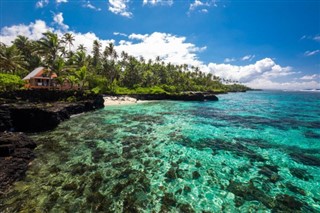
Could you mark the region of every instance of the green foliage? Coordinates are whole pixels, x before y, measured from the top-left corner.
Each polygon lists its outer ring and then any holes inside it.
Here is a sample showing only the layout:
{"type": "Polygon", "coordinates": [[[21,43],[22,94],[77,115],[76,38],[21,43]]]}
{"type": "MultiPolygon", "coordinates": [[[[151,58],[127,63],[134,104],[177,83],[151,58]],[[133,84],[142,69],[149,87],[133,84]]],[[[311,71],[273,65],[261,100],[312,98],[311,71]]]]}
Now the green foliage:
{"type": "Polygon", "coordinates": [[[67,98],[66,101],[69,102],[73,102],[77,101],[77,98],[75,96],[71,96],[67,98]]]}
{"type": "Polygon", "coordinates": [[[123,95],[134,94],[133,91],[134,90],[131,90],[125,87],[116,87],[115,89],[115,93],[118,94],[123,95]]]}
{"type": "Polygon", "coordinates": [[[135,94],[161,94],[166,93],[165,90],[164,90],[161,88],[157,86],[152,87],[147,88],[139,87],[132,91],[135,94]]]}
{"type": "MultiPolygon", "coordinates": [[[[238,82],[234,82],[227,79],[222,79],[210,73],[201,72],[200,68],[185,64],[181,65],[175,65],[161,61],[161,57],[157,57],[154,61],[150,59],[147,62],[142,56],[138,59],[123,52],[119,55],[116,51],[113,43],[108,44],[102,51],[102,44],[97,40],[93,41],[92,55],[89,55],[83,45],[79,45],[76,51],[70,50],[73,45],[74,37],[71,33],[67,33],[60,37],[56,34],[51,32],[46,32],[40,40],[36,41],[32,41],[25,37],[19,36],[14,40],[13,45],[9,46],[0,43],[0,54],[1,58],[0,65],[0,72],[20,75],[21,78],[28,74],[25,71],[32,71],[35,67],[44,66],[50,77],[53,72],[59,76],[54,81],[61,85],[65,82],[70,83],[70,89],[75,86],[82,90],[87,89],[95,93],[120,94],[148,94],[171,93],[178,93],[188,91],[210,91],[217,92],[240,91],[245,91],[249,89],[238,82]],[[224,81],[227,85],[223,84],[224,81]]],[[[58,86],[57,89],[62,88],[58,86]]]]}
{"type": "Polygon", "coordinates": [[[96,94],[101,93],[106,93],[104,92],[108,91],[108,83],[107,78],[106,80],[103,76],[97,75],[89,75],[91,76],[87,76],[88,86],[90,90],[96,94]]]}
{"type": "Polygon", "coordinates": [[[6,73],[17,74],[19,75],[26,65],[26,63],[20,50],[14,45],[8,47],[5,45],[1,43],[0,48],[0,70],[2,73],[6,73]]]}
{"type": "Polygon", "coordinates": [[[174,93],[179,92],[177,88],[175,86],[171,85],[170,86],[165,84],[160,86],[162,87],[161,88],[165,91],[169,93],[174,93]]]}
{"type": "Polygon", "coordinates": [[[167,92],[160,87],[156,86],[154,87],[138,87],[134,89],[132,89],[124,87],[116,87],[114,91],[115,94],[125,95],[136,94],[163,94],[167,92]]]}
{"type": "Polygon", "coordinates": [[[24,83],[19,76],[15,75],[9,74],[0,73],[0,91],[6,91],[20,89],[23,87],[24,83]]]}
{"type": "Polygon", "coordinates": [[[250,90],[250,88],[240,84],[233,84],[231,85],[226,85],[226,90],[229,92],[244,92],[248,90],[250,90]]]}

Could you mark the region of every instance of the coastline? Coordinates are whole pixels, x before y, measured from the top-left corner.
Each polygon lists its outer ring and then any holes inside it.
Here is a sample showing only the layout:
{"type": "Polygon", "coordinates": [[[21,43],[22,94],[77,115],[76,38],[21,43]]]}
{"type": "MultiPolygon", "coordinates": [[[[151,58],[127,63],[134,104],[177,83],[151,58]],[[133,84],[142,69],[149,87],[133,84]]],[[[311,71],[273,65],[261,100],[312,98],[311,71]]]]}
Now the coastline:
{"type": "Polygon", "coordinates": [[[126,105],[131,104],[146,103],[146,102],[163,100],[182,101],[217,101],[219,100],[216,94],[204,92],[184,92],[186,93],[174,94],[168,94],[164,93],[158,94],[142,94],[120,95],[106,95],[103,97],[104,101],[104,106],[126,105]]]}
{"type": "Polygon", "coordinates": [[[85,112],[96,110],[104,107],[103,102],[104,101],[102,95],[88,94],[81,91],[66,91],[40,90],[23,90],[19,91],[14,91],[6,93],[0,93],[0,131],[27,132],[31,133],[52,130],[63,121],[70,118],[71,115],[79,114],[85,112]]]}
{"type": "Polygon", "coordinates": [[[198,101],[202,101],[202,96],[198,94],[178,95],[152,95],[148,94],[142,95],[130,95],[107,96],[88,94],[78,91],[70,91],[66,92],[45,90],[24,90],[20,91],[14,91],[7,93],[0,93],[1,100],[0,105],[0,157],[1,161],[0,164],[0,190],[1,194],[5,194],[6,192],[15,182],[24,178],[30,164],[36,156],[33,150],[37,145],[26,133],[33,133],[53,130],[62,122],[72,117],[75,117],[86,112],[110,106],[126,105],[143,103],[160,100],[179,100],[186,101],[191,100],[198,101]]]}
{"type": "MultiPolygon", "coordinates": [[[[86,112],[95,110],[109,106],[126,105],[144,103],[152,101],[164,100],[187,101],[201,101],[210,100],[215,101],[219,99],[213,94],[193,92],[182,94],[156,94],[105,96],[92,94],[88,94],[82,91],[68,91],[38,90],[21,90],[4,93],[0,93],[0,130],[1,138],[8,138],[0,142],[0,156],[1,160],[0,165],[1,170],[0,175],[0,179],[2,183],[0,192],[5,193],[14,182],[23,178],[28,168],[30,162],[36,157],[33,151],[37,144],[24,133],[34,133],[53,130],[62,122],[70,118],[86,112]],[[16,140],[28,147],[28,156],[22,162],[21,160],[14,163],[5,159],[11,159],[10,155],[14,155],[20,160],[20,145],[18,146],[16,140]],[[17,170],[22,171],[19,173],[11,172],[17,170]]],[[[26,149],[21,144],[21,148],[26,149]]]]}
{"type": "MultiPolygon", "coordinates": [[[[33,162],[28,172],[27,181],[23,181],[15,189],[15,195],[4,193],[0,199],[9,210],[20,209],[20,202],[27,208],[34,207],[34,201],[46,198],[44,203],[38,202],[35,207],[63,211],[72,205],[72,209],[83,204],[84,211],[107,201],[106,205],[101,205],[101,211],[115,211],[113,204],[119,201],[113,198],[117,196],[123,204],[123,208],[132,206],[136,209],[146,209],[144,202],[154,201],[153,209],[169,208],[176,212],[191,209],[201,210],[206,209],[222,209],[218,204],[207,201],[205,197],[196,196],[194,200],[186,195],[191,195],[194,188],[201,188],[205,182],[208,186],[202,193],[215,195],[221,200],[228,202],[233,209],[257,208],[256,203],[261,210],[288,211],[294,208],[297,212],[319,207],[316,203],[319,160],[313,150],[318,147],[314,143],[319,137],[318,128],[319,122],[308,116],[308,120],[298,119],[310,114],[303,109],[310,104],[302,102],[307,97],[314,109],[314,116],[317,112],[317,100],[315,94],[309,96],[293,93],[291,98],[280,92],[267,94],[254,92],[249,94],[230,94],[220,102],[212,103],[173,102],[172,106],[164,101],[156,102],[157,107],[147,104],[125,106],[108,108],[76,118],[62,124],[55,130],[44,133],[34,139],[48,146],[39,146],[36,152],[38,160],[33,162]],[[286,103],[296,111],[296,116],[285,110],[273,118],[273,110],[265,103],[272,96],[276,109],[286,103]],[[142,192],[148,196],[143,201],[135,202],[142,192]],[[225,168],[235,171],[243,179],[239,180],[225,168]],[[264,190],[259,183],[267,184],[272,188],[264,190]],[[173,188],[182,189],[175,193],[169,192],[173,188]],[[251,105],[251,100],[256,100],[257,108],[251,105]],[[161,181],[160,188],[150,188],[161,181]],[[272,138],[268,139],[271,129],[275,133],[272,138]],[[298,126],[302,127],[298,137],[296,130],[298,126]],[[281,116],[294,119],[290,123],[281,116]],[[60,197],[71,196],[64,200],[55,200],[60,197]],[[197,203],[205,203],[205,207],[197,206],[197,203]],[[157,194],[162,188],[165,194],[157,194]],[[226,200],[226,194],[234,195],[226,200]],[[132,168],[143,168],[142,172],[132,168]],[[269,194],[274,190],[278,190],[276,194],[269,194]],[[168,202],[178,204],[171,207],[168,202]],[[312,144],[308,148],[302,144],[312,144]],[[43,184],[48,188],[38,188],[43,184]],[[303,200],[307,195],[311,200],[303,200]],[[214,164],[216,170],[210,170],[214,164]],[[254,204],[250,203],[252,199],[256,200],[254,204]],[[285,140],[291,144],[281,143],[285,140]],[[281,184],[284,188],[276,188],[281,184]],[[292,103],[292,97],[297,99],[292,103]],[[243,112],[249,112],[244,117],[243,112]],[[270,139],[276,143],[269,143],[270,139]],[[301,186],[302,181],[307,184],[301,186]],[[133,189],[132,193],[127,192],[133,189]]],[[[119,96],[113,99],[127,99],[119,96]]]]}
{"type": "Polygon", "coordinates": [[[12,186],[14,182],[24,178],[29,165],[36,156],[33,150],[37,145],[26,133],[34,133],[52,130],[65,120],[69,119],[71,116],[98,109],[104,108],[102,95],[86,94],[80,91],[67,91],[67,92],[43,90],[22,90],[4,93],[0,93],[0,194],[5,194],[8,189],[12,186]]]}
{"type": "Polygon", "coordinates": [[[103,97],[104,101],[104,105],[105,107],[109,106],[126,105],[136,104],[149,102],[151,101],[147,101],[139,100],[136,98],[135,98],[128,96],[110,96],[108,95],[103,97]]]}

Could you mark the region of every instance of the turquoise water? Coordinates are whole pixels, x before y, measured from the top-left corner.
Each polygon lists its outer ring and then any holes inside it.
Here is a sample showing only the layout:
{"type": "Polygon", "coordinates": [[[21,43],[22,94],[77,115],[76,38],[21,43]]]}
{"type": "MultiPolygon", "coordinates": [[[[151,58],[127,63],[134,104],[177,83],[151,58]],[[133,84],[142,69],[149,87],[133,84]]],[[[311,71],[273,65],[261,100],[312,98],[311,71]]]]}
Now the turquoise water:
{"type": "Polygon", "coordinates": [[[122,106],[107,107],[102,110],[79,115],[63,123],[53,131],[32,135],[39,145],[36,150],[37,158],[32,164],[24,180],[16,183],[8,195],[0,198],[0,212],[278,212],[320,212],[320,93],[296,92],[262,92],[233,93],[219,96],[219,102],[182,102],[164,101],[122,106]]]}

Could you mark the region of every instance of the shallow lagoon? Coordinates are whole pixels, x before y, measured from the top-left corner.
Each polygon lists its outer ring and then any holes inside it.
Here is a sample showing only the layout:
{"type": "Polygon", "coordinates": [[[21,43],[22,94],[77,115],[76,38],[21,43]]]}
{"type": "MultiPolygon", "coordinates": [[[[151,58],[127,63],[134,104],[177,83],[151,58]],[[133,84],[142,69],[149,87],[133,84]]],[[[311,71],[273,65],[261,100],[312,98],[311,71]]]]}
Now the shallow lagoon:
{"type": "Polygon", "coordinates": [[[0,212],[166,212],[245,212],[252,211],[271,212],[272,210],[312,212],[320,212],[320,93],[302,92],[249,92],[220,95],[218,102],[180,102],[164,101],[122,106],[107,107],[102,110],[77,116],[63,123],[53,131],[43,133],[31,136],[40,144],[36,150],[37,158],[33,163],[24,181],[17,182],[8,195],[0,199],[0,212]]]}

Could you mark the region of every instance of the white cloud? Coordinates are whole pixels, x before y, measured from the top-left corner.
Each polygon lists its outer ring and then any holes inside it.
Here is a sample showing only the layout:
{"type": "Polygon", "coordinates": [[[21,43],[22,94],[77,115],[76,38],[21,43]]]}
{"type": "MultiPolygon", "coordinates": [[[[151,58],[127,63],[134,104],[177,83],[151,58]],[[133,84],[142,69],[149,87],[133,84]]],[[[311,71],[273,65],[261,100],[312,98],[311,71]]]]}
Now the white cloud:
{"type": "Polygon", "coordinates": [[[143,40],[147,38],[149,35],[148,34],[142,35],[143,34],[138,34],[132,33],[134,34],[129,35],[129,39],[143,40]]]}
{"type": "Polygon", "coordinates": [[[179,37],[171,34],[156,32],[150,34],[132,34],[128,37],[131,41],[120,41],[118,46],[114,46],[118,52],[124,51],[132,55],[137,57],[142,56],[146,59],[150,59],[154,60],[158,55],[164,62],[169,62],[175,64],[186,64],[196,66],[203,66],[202,62],[198,60],[197,55],[198,52],[203,51],[206,47],[200,48],[191,43],[187,43],[185,37],[179,37]]]}
{"type": "Polygon", "coordinates": [[[198,11],[203,13],[207,13],[209,11],[205,8],[213,6],[216,7],[217,7],[217,5],[215,0],[194,0],[194,2],[190,4],[189,8],[189,12],[192,11],[199,10],[198,11]],[[198,10],[198,8],[202,8],[200,9],[198,10]]]}
{"type": "Polygon", "coordinates": [[[199,0],[195,0],[194,3],[191,3],[189,9],[190,10],[194,10],[198,7],[203,6],[209,6],[204,4],[206,3],[204,3],[199,0]]]}
{"type": "Polygon", "coordinates": [[[101,8],[96,7],[93,5],[92,5],[90,1],[86,1],[83,5],[83,7],[98,11],[101,11],[101,8]]]}
{"type": "Polygon", "coordinates": [[[1,42],[6,43],[4,44],[10,45],[13,40],[19,35],[23,35],[27,37],[32,40],[36,40],[40,39],[43,35],[42,34],[48,31],[53,31],[53,28],[48,27],[44,21],[40,20],[37,20],[33,23],[31,23],[28,25],[19,24],[21,25],[14,25],[10,27],[4,27],[1,29],[0,38],[1,42]]]}
{"type": "Polygon", "coordinates": [[[318,54],[320,51],[320,50],[316,50],[312,51],[307,51],[303,54],[306,56],[312,56],[318,54]]]}
{"type": "Polygon", "coordinates": [[[225,58],[224,61],[226,63],[234,62],[237,60],[234,58],[225,58]]]}
{"type": "Polygon", "coordinates": [[[114,32],[113,35],[120,36],[128,37],[128,35],[124,33],[116,32],[114,32]]]}
{"type": "Polygon", "coordinates": [[[120,15],[128,18],[132,17],[132,13],[128,11],[128,4],[130,0],[109,0],[109,8],[108,8],[112,13],[120,15]]]}
{"type": "Polygon", "coordinates": [[[309,35],[310,36],[304,35],[299,39],[302,40],[306,40],[304,39],[313,40],[319,42],[320,42],[320,35],[311,36],[309,35]]]}
{"type": "Polygon", "coordinates": [[[320,42],[320,35],[316,35],[318,36],[315,36],[314,35],[313,40],[320,42]]]}
{"type": "Polygon", "coordinates": [[[314,80],[318,78],[320,78],[320,74],[315,74],[311,75],[306,75],[300,78],[302,80],[314,80]]]}
{"type": "Polygon", "coordinates": [[[307,39],[307,37],[308,36],[304,35],[299,39],[302,40],[307,39]]]}
{"type": "Polygon", "coordinates": [[[269,79],[293,74],[291,67],[282,67],[274,62],[271,58],[265,58],[258,61],[254,64],[244,65],[246,66],[240,66],[228,64],[224,64],[208,63],[208,70],[215,75],[219,76],[223,78],[228,79],[244,82],[249,82],[257,78],[269,79]]]}
{"type": "Polygon", "coordinates": [[[268,79],[260,79],[258,78],[248,83],[246,83],[246,85],[252,88],[263,89],[273,89],[290,90],[294,90],[313,89],[319,89],[320,87],[320,83],[316,81],[299,82],[295,81],[283,82],[275,82],[268,79]]]}
{"type": "MultiPolygon", "coordinates": [[[[38,8],[42,8],[48,5],[49,4],[49,0],[40,0],[36,2],[36,7],[38,8]]],[[[69,1],[67,0],[56,0],[55,2],[58,4],[62,3],[66,3],[69,1]]]]}
{"type": "Polygon", "coordinates": [[[281,89],[292,90],[313,89],[320,88],[320,83],[315,80],[316,76],[306,76],[301,78],[301,80],[309,80],[305,81],[290,80],[289,76],[297,73],[293,72],[293,68],[288,66],[284,67],[278,64],[273,60],[269,58],[265,58],[252,64],[241,66],[227,64],[223,64],[209,63],[207,67],[208,71],[221,78],[229,79],[239,81],[250,87],[254,88],[265,89],[281,89]],[[284,82],[283,77],[286,76],[286,80],[284,82]]]}
{"type": "Polygon", "coordinates": [[[85,33],[71,32],[69,32],[73,34],[75,39],[73,47],[73,51],[74,50],[81,44],[85,46],[83,47],[86,47],[88,55],[89,54],[91,54],[93,49],[93,44],[94,40],[98,40],[101,44],[101,50],[103,51],[106,46],[110,43],[114,43],[114,40],[107,40],[101,39],[94,34],[96,33],[89,32],[85,33]]]}
{"type": "Polygon", "coordinates": [[[208,13],[208,10],[207,9],[203,9],[199,12],[206,13],[208,13]]]}
{"type": "Polygon", "coordinates": [[[159,4],[163,5],[167,5],[171,6],[173,4],[173,0],[143,0],[143,5],[148,5],[146,4],[155,5],[159,4]]]}
{"type": "MultiPolygon", "coordinates": [[[[11,45],[13,40],[19,35],[27,36],[30,40],[37,40],[43,37],[43,33],[50,31],[56,33],[61,38],[65,32],[63,32],[59,29],[52,28],[46,25],[45,21],[40,20],[36,20],[33,24],[32,22],[28,25],[21,24],[19,25],[15,25],[8,27],[2,27],[0,34],[0,40],[7,45],[11,45]]],[[[98,39],[102,45],[102,51],[110,42],[114,44],[114,40],[105,40],[101,39],[91,32],[83,33],[68,31],[73,34],[75,39],[74,44],[71,49],[74,50],[82,43],[87,49],[88,53],[92,53],[93,41],[98,39]]],[[[63,25],[63,20],[57,18],[61,22],[63,25]]]]}
{"type": "Polygon", "coordinates": [[[242,56],[241,60],[244,61],[248,60],[251,61],[255,58],[255,55],[247,55],[243,57],[242,56]]]}
{"type": "Polygon", "coordinates": [[[38,8],[42,8],[46,6],[47,4],[48,6],[49,0],[40,0],[36,3],[36,7],[38,8]]]}
{"type": "MultiPolygon", "coordinates": [[[[108,40],[102,39],[92,32],[83,33],[68,31],[74,35],[75,40],[71,50],[75,50],[81,43],[87,48],[87,52],[91,54],[94,40],[98,40],[102,45],[101,51],[111,42],[115,44],[115,49],[119,52],[124,51],[136,57],[142,56],[146,59],[154,59],[158,56],[166,62],[174,64],[186,64],[200,67],[201,71],[210,72],[217,76],[227,79],[240,81],[249,86],[254,88],[269,89],[311,89],[320,88],[320,74],[306,75],[300,78],[291,78],[296,74],[291,67],[278,65],[272,58],[265,58],[250,64],[242,66],[237,65],[212,63],[206,64],[198,59],[197,55],[200,51],[204,51],[207,47],[198,47],[194,44],[186,41],[186,37],[178,36],[166,33],[156,32],[149,34],[138,34],[124,35],[124,39],[117,43],[113,40],[108,40]]],[[[45,22],[41,20],[37,20],[29,25],[16,25],[8,27],[2,27],[0,35],[0,40],[8,45],[19,35],[23,35],[33,40],[37,40],[41,38],[43,33],[49,30],[57,34],[61,38],[66,31],[61,31],[61,28],[57,26],[54,28],[47,26],[45,22]]],[[[61,13],[61,17],[57,16],[56,21],[58,23],[63,24],[63,18],[61,13]]],[[[120,35],[120,33],[115,32],[114,35],[120,35]]]]}
{"type": "Polygon", "coordinates": [[[56,23],[59,27],[59,28],[63,30],[64,31],[68,30],[69,26],[63,23],[64,19],[63,17],[63,13],[59,12],[61,13],[56,14],[55,13],[53,17],[54,23],[56,23]]]}

